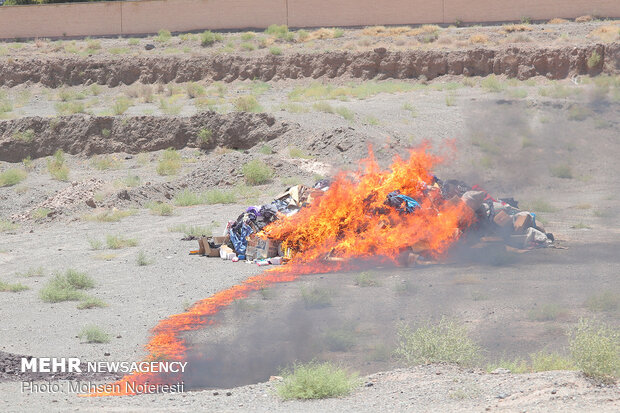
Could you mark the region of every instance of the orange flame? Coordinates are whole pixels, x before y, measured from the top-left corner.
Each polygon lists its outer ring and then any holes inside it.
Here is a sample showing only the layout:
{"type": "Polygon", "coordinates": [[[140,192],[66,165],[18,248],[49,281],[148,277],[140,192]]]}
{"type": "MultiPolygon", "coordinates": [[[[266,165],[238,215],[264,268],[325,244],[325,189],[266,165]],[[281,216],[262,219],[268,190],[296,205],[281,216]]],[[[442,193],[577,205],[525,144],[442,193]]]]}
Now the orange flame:
{"type": "MultiPolygon", "coordinates": [[[[288,265],[272,268],[239,284],[196,303],[188,311],[165,318],[152,330],[152,336],[146,347],[150,354],[150,360],[162,357],[171,360],[181,360],[185,357],[186,346],[181,334],[212,323],[211,317],[236,300],[244,298],[250,293],[271,284],[292,281],[302,274],[325,272],[357,267],[356,262],[377,258],[396,262],[402,250],[414,246],[433,257],[440,257],[459,236],[460,230],[470,225],[474,218],[473,213],[464,203],[444,200],[438,188],[433,186],[432,167],[440,161],[439,157],[429,154],[426,146],[410,151],[407,161],[396,156],[390,170],[381,170],[374,158],[371,148],[367,159],[361,161],[361,168],[356,172],[342,172],[336,176],[328,191],[292,217],[283,217],[265,228],[264,235],[282,242],[283,246],[292,248],[296,253],[288,265]],[[383,204],[387,194],[395,190],[414,198],[421,204],[411,213],[403,214],[383,204]],[[339,258],[336,262],[324,260],[327,256],[339,258]]],[[[116,383],[125,388],[126,383],[170,384],[172,378],[150,373],[137,373],[124,377],[116,383]]],[[[129,395],[134,393],[122,391],[93,393],[85,396],[129,395]]]]}

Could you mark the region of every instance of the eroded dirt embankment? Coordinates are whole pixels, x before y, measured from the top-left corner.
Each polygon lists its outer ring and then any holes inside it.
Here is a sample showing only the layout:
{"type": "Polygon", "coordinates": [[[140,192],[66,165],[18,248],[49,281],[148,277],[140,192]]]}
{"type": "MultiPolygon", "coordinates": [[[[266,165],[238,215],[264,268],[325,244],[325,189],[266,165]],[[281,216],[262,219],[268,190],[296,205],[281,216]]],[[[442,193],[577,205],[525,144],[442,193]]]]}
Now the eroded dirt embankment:
{"type": "Polygon", "coordinates": [[[620,43],[572,46],[542,47],[523,45],[492,49],[479,48],[463,50],[426,50],[392,51],[380,48],[365,52],[332,51],[321,53],[297,53],[281,55],[250,56],[217,54],[206,56],[126,56],[81,58],[77,57],[38,57],[25,59],[8,58],[0,60],[0,86],[10,87],[27,82],[38,83],[50,87],[96,83],[111,86],[140,82],[149,84],[159,82],[181,82],[205,80],[219,80],[228,82],[239,79],[258,79],[266,81],[280,79],[349,77],[365,79],[380,78],[409,79],[425,76],[428,80],[444,75],[485,76],[491,74],[501,74],[522,79],[540,75],[555,79],[565,78],[575,74],[616,73],[620,71],[620,43]],[[588,61],[595,51],[601,58],[588,61]]]}
{"type": "Polygon", "coordinates": [[[206,149],[222,146],[237,149],[247,149],[262,141],[269,141],[282,135],[290,129],[288,124],[276,121],[274,117],[267,114],[255,114],[239,112],[226,114],[221,114],[214,112],[205,112],[189,117],[136,116],[132,117],[97,117],[77,115],[54,118],[30,117],[0,122],[0,161],[18,162],[27,157],[36,158],[52,155],[56,150],[61,149],[67,153],[89,155],[120,152],[133,153],[154,151],[169,148],[198,147],[206,149]],[[32,130],[32,138],[24,139],[24,132],[32,130]],[[200,134],[201,130],[208,131],[200,134]]]}

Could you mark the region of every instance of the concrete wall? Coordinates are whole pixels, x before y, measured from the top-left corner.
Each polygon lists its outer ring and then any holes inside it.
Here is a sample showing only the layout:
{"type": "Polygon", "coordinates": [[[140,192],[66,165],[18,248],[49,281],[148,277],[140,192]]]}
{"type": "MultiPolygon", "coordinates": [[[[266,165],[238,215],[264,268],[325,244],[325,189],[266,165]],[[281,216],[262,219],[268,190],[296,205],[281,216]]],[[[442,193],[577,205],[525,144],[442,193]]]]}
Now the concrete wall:
{"type": "Polygon", "coordinates": [[[132,34],[154,33],[161,29],[173,31],[185,31],[207,29],[222,29],[265,28],[271,24],[286,24],[292,27],[351,26],[401,24],[454,23],[457,19],[466,22],[504,21],[517,20],[525,16],[539,21],[555,17],[574,18],[588,13],[608,17],[620,17],[620,0],[145,0],[138,1],[56,4],[25,6],[0,6],[0,38],[18,38],[132,34]]]}

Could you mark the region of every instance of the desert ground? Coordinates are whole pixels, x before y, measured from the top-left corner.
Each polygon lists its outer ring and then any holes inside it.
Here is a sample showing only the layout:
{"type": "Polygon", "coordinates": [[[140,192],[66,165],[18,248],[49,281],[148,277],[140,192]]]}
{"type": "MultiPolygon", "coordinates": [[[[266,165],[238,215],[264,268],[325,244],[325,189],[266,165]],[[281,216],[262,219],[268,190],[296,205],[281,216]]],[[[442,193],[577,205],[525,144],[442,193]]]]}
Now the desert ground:
{"type": "MultiPolygon", "coordinates": [[[[572,365],[560,371],[517,367],[537,354],[552,353],[569,358],[571,332],[582,318],[620,328],[620,166],[620,23],[583,18],[581,22],[463,27],[381,27],[207,34],[195,33],[141,37],[61,40],[39,39],[0,43],[0,395],[4,411],[76,410],[85,411],[398,411],[620,411],[619,384],[594,380],[572,365]],[[16,371],[17,356],[78,357],[85,360],[138,361],[146,357],[150,331],[159,321],[263,271],[258,265],[190,255],[198,246],[195,235],[218,234],[248,206],[265,204],[293,184],[311,185],[342,170],[356,170],[371,147],[381,167],[425,142],[444,159],[434,172],[437,176],[479,185],[495,197],[513,197],[556,237],[553,247],[524,252],[454,250],[438,265],[403,267],[380,264],[362,270],[306,275],[293,282],[270,285],[220,311],[214,324],[183,334],[189,346],[185,393],[89,398],[68,394],[22,393],[22,380],[63,382],[76,377],[27,376],[16,371]],[[400,326],[438,322],[444,316],[458,321],[481,349],[475,364],[466,367],[443,363],[409,365],[394,356],[400,326]],[[360,385],[348,396],[314,401],[283,401],[275,392],[282,371],[293,362],[330,361],[360,375],[360,385]],[[72,301],[46,302],[43,292],[52,278],[71,270],[87,274],[94,284],[72,301]],[[252,185],[243,166],[258,160],[273,172],[267,182],[252,185]],[[107,343],[88,343],[80,331],[91,325],[108,335],[107,343]],[[323,293],[324,306],[308,306],[307,291],[323,293]]],[[[88,379],[109,382],[119,377],[96,375],[88,379]]]]}

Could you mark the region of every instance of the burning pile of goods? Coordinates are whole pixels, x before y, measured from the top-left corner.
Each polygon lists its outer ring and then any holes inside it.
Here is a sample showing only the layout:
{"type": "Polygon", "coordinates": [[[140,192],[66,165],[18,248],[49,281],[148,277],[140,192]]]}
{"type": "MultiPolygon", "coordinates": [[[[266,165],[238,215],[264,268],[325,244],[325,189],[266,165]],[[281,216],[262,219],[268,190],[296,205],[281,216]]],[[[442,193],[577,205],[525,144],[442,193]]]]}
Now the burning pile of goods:
{"type": "Polygon", "coordinates": [[[519,210],[517,201],[511,198],[497,200],[480,188],[455,180],[441,181],[429,171],[440,159],[423,149],[411,150],[407,161],[397,157],[389,170],[381,170],[371,154],[362,164],[362,168],[356,172],[341,172],[332,181],[321,180],[311,188],[301,185],[291,187],[268,205],[251,206],[234,221],[230,220],[223,236],[199,238],[199,254],[237,261],[244,260],[262,265],[287,263],[323,265],[331,262],[330,271],[336,263],[360,260],[390,260],[402,265],[429,263],[444,255],[452,244],[459,239],[466,239],[469,245],[480,247],[500,243],[507,248],[520,250],[547,246],[553,242],[553,234],[547,234],[534,213],[519,210]]]}

